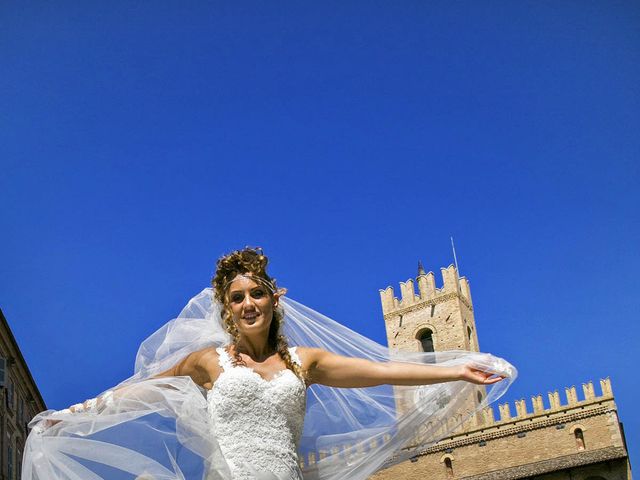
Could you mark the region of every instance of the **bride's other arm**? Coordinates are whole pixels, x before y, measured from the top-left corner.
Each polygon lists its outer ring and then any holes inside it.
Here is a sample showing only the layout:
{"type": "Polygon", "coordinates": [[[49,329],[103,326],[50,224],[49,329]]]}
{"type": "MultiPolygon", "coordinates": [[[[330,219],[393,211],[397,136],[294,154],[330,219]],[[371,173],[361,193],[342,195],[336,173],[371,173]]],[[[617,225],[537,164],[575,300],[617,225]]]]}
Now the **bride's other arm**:
{"type": "MultiPolygon", "coordinates": [[[[214,349],[208,348],[190,354],[173,367],[150,378],[161,378],[181,376],[188,376],[198,385],[209,390],[219,374],[218,355],[214,349]]],[[[112,403],[115,398],[131,395],[139,395],[140,391],[136,392],[138,385],[134,384],[120,387],[113,390],[108,390],[97,397],[53,413],[33,427],[34,431],[41,434],[64,419],[66,415],[87,412],[99,412],[112,403]]]]}
{"type": "Polygon", "coordinates": [[[364,359],[345,357],[320,349],[299,347],[298,351],[303,364],[307,370],[309,384],[316,383],[329,386],[351,388],[378,386],[383,384],[400,385],[423,385],[462,380],[481,385],[490,385],[502,380],[504,376],[496,376],[492,373],[483,371],[470,364],[454,366],[444,366],[426,365],[398,362],[376,362],[364,359]]]}
{"type": "MultiPolygon", "coordinates": [[[[212,377],[214,380],[219,373],[218,370],[217,352],[213,349],[207,348],[199,351],[193,352],[168,370],[156,375],[151,378],[161,378],[181,376],[188,376],[198,385],[205,388],[211,388],[212,377]]],[[[89,399],[82,403],[74,405],[65,410],[61,411],[63,413],[67,411],[72,413],[88,411],[99,409],[104,405],[108,404],[114,396],[126,395],[126,391],[136,389],[136,385],[134,384],[113,390],[109,390],[96,398],[89,399]]]]}

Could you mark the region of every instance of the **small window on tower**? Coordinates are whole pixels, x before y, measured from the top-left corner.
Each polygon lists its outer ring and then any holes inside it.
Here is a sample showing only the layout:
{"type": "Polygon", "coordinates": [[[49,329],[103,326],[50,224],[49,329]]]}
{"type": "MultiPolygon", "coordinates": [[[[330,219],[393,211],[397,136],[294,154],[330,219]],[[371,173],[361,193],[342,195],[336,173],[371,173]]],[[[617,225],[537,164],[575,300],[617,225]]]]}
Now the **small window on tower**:
{"type": "Polygon", "coordinates": [[[453,473],[452,462],[451,458],[447,457],[444,461],[447,472],[447,476],[449,477],[453,477],[453,473]]]}
{"type": "Polygon", "coordinates": [[[428,329],[422,331],[419,335],[419,340],[421,344],[423,352],[434,352],[432,331],[428,329]]]}
{"type": "Polygon", "coordinates": [[[584,450],[586,449],[583,432],[580,428],[576,428],[574,432],[576,443],[577,448],[579,451],[584,450]]]}

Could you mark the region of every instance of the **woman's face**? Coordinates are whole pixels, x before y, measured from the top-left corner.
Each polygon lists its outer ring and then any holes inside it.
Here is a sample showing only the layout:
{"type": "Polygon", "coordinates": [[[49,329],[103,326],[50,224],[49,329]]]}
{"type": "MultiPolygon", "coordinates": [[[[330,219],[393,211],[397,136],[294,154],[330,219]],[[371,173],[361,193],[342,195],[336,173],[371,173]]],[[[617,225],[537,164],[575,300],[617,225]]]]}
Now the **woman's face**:
{"type": "Polygon", "coordinates": [[[261,282],[251,279],[251,274],[249,273],[243,275],[239,275],[230,283],[228,291],[228,299],[234,321],[240,333],[245,335],[258,333],[263,331],[267,333],[273,317],[273,309],[277,304],[277,298],[274,299],[269,291],[261,282]]]}

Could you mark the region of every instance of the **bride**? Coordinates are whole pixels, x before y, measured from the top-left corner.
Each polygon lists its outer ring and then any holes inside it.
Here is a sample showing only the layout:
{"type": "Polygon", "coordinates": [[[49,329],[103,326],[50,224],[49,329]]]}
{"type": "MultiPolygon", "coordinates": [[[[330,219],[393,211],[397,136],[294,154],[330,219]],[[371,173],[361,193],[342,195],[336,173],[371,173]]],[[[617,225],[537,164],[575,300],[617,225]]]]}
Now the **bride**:
{"type": "Polygon", "coordinates": [[[60,412],[45,411],[32,421],[23,464],[24,480],[65,479],[164,479],[221,478],[240,479],[365,478],[386,463],[402,460],[441,438],[457,426],[450,420],[469,397],[491,385],[491,390],[476,411],[502,394],[515,377],[515,368],[499,358],[474,352],[402,353],[390,351],[296,302],[283,298],[284,292],[266,272],[268,260],[261,249],[246,248],[219,258],[212,284],[186,306],[181,315],[150,337],[140,348],[134,376],[98,397],[60,412]]]}

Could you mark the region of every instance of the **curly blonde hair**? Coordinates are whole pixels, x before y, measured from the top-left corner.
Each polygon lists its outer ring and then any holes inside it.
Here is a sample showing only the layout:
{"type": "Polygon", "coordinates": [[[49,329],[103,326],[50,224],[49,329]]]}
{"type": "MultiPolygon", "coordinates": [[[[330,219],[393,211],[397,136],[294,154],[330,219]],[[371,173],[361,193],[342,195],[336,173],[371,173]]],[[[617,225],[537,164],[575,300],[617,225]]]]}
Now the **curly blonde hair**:
{"type": "MultiPolygon", "coordinates": [[[[216,272],[212,280],[212,285],[214,289],[214,297],[222,306],[222,319],[224,327],[231,336],[233,340],[234,365],[246,365],[240,356],[237,348],[240,338],[240,334],[234,321],[227,293],[230,283],[240,274],[249,274],[259,282],[266,286],[272,299],[274,295],[278,291],[275,279],[269,276],[266,271],[268,260],[260,247],[246,247],[241,250],[237,250],[221,257],[217,260],[216,272]]],[[[292,360],[289,350],[287,338],[280,332],[283,324],[284,314],[281,306],[273,309],[273,315],[268,334],[268,345],[279,354],[288,369],[292,370],[299,378],[305,380],[305,374],[301,367],[292,360]]]]}

